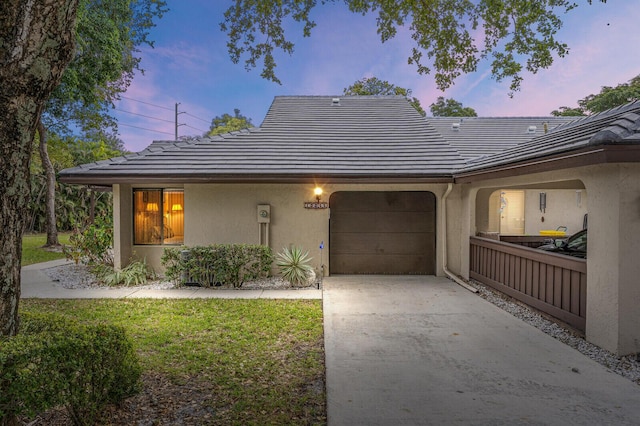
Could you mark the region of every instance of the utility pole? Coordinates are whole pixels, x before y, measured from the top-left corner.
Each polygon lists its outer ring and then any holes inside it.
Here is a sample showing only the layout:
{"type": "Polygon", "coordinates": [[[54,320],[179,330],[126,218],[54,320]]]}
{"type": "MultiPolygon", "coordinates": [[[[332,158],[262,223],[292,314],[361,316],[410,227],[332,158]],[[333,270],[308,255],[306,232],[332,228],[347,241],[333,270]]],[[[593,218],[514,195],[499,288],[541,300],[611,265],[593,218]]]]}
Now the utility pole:
{"type": "Polygon", "coordinates": [[[178,109],[178,105],[179,107],[180,103],[175,103],[175,140],[178,141],[178,130],[179,126],[183,126],[185,124],[179,124],[178,122],[178,118],[179,114],[183,114],[185,112],[179,112],[178,109]]]}

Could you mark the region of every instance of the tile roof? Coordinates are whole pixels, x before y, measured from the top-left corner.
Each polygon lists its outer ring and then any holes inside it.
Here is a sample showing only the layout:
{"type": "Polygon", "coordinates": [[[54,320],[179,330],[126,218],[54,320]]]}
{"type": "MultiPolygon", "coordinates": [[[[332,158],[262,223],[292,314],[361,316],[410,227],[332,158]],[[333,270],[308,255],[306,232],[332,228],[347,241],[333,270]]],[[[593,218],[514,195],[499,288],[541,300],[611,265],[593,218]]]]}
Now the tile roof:
{"type": "Polygon", "coordinates": [[[261,181],[318,177],[335,178],[396,178],[400,177],[450,179],[453,171],[464,164],[464,160],[410,105],[403,96],[285,96],[275,98],[262,124],[259,128],[185,142],[162,141],[154,143],[140,153],[64,170],[59,173],[63,181],[85,183],[109,183],[136,180],[167,178],[172,181],[223,181],[235,178],[261,181]]]}
{"type": "Polygon", "coordinates": [[[640,143],[640,100],[604,112],[584,117],[559,126],[552,131],[548,133],[494,155],[479,158],[469,161],[467,166],[458,171],[462,173],[477,170],[486,169],[503,165],[516,163],[534,159],[538,159],[571,151],[575,151],[595,146],[616,144],[620,145],[640,143]]]}
{"type": "Polygon", "coordinates": [[[62,170],[59,174],[62,182],[104,185],[115,183],[154,182],[292,182],[311,181],[320,178],[326,181],[412,181],[450,182],[462,176],[483,173],[506,165],[532,161],[565,152],[586,149],[592,146],[634,144],[640,147],[640,101],[602,113],[583,118],[516,118],[422,118],[402,96],[277,96],[260,127],[191,141],[156,141],[142,152],[62,170]],[[451,128],[456,123],[457,131],[451,128]]]}
{"type": "Polygon", "coordinates": [[[458,150],[461,156],[467,160],[499,153],[551,131],[558,126],[574,120],[578,117],[445,117],[428,117],[427,122],[435,128],[452,146],[458,150]]]}

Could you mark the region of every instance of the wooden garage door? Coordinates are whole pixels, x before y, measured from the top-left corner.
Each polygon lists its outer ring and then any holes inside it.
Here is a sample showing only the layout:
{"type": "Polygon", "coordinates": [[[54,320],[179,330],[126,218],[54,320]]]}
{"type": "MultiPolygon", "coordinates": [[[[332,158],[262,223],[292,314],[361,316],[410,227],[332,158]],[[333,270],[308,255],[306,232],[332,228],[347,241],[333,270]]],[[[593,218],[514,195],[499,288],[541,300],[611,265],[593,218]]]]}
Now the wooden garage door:
{"type": "Polygon", "coordinates": [[[330,274],[418,274],[431,275],[435,274],[435,195],[430,192],[335,192],[330,199],[330,274]]]}

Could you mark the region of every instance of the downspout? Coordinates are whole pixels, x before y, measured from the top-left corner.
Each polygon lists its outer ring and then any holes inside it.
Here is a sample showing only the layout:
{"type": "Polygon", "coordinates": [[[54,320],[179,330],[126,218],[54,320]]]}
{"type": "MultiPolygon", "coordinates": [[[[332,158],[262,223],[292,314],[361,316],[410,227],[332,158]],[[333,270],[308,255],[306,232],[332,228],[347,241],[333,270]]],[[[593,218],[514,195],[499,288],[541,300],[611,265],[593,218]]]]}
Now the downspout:
{"type": "Polygon", "coordinates": [[[470,291],[474,293],[478,293],[478,290],[464,281],[454,274],[448,269],[447,242],[447,225],[446,200],[453,188],[453,183],[449,183],[446,191],[442,198],[442,230],[443,234],[442,245],[442,251],[443,271],[447,277],[461,286],[470,291]]]}

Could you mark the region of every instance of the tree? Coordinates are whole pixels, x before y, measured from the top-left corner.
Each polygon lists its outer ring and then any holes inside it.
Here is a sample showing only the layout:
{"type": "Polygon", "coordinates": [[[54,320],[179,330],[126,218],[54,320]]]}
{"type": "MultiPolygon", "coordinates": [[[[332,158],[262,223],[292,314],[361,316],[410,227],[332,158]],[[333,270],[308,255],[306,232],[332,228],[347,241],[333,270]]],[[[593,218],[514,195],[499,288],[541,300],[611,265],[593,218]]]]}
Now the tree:
{"type": "Polygon", "coordinates": [[[251,119],[240,114],[240,110],[236,108],[233,116],[227,113],[226,113],[221,116],[217,116],[212,119],[212,121],[209,132],[207,132],[207,136],[212,136],[239,130],[246,129],[253,126],[251,119]]]}
{"type": "MultiPolygon", "coordinates": [[[[49,137],[47,143],[49,158],[56,173],[62,169],[83,164],[120,156],[123,154],[121,143],[118,139],[111,135],[92,132],[84,137],[67,136],[61,137],[53,132],[49,137]]],[[[84,187],[76,185],[57,183],[56,188],[55,207],[56,225],[58,230],[68,231],[83,227],[92,222],[94,217],[110,214],[112,210],[109,204],[112,195],[108,192],[97,191],[89,187],[84,187]]],[[[39,143],[37,136],[30,166],[31,182],[31,196],[28,211],[28,221],[24,232],[46,232],[47,228],[46,219],[47,212],[45,203],[46,177],[40,157],[37,153],[39,143]]]]}
{"type": "Polygon", "coordinates": [[[615,87],[603,86],[599,94],[591,94],[582,99],[578,100],[578,107],[574,108],[563,106],[558,109],[550,113],[555,116],[582,116],[596,113],[608,110],[635,101],[640,100],[640,74],[625,83],[620,84],[615,87]]]}
{"type": "Polygon", "coordinates": [[[0,157],[4,159],[0,168],[0,222],[3,228],[0,237],[0,335],[14,335],[18,328],[18,308],[20,296],[20,273],[22,238],[30,192],[29,163],[37,124],[46,101],[59,82],[66,67],[73,57],[75,37],[77,0],[3,0],[0,5],[0,82],[0,157]]]}
{"type": "Polygon", "coordinates": [[[343,92],[346,95],[400,95],[405,97],[409,102],[422,116],[427,115],[421,106],[420,101],[416,98],[411,96],[412,92],[411,89],[407,89],[397,86],[386,81],[381,80],[375,77],[367,78],[366,77],[357,81],[352,85],[344,89],[343,92]]]}
{"type": "Polygon", "coordinates": [[[153,19],[164,15],[166,2],[158,0],[140,0],[132,2],[128,0],[114,0],[107,2],[92,0],[80,0],[78,7],[78,19],[76,33],[76,54],[63,75],[60,84],[56,87],[48,101],[38,124],[39,150],[46,178],[46,227],[47,237],[46,246],[58,246],[55,202],[56,184],[54,168],[48,157],[47,140],[49,130],[65,134],[70,133],[70,126],[74,125],[84,130],[111,127],[115,125],[109,111],[113,100],[127,89],[133,78],[135,70],[139,69],[140,58],[135,55],[140,45],[145,44],[152,46],[152,42],[148,39],[149,29],[154,26],[153,19]]]}
{"type": "Polygon", "coordinates": [[[640,99],[640,74],[629,81],[630,82],[620,84],[615,87],[603,86],[599,94],[592,94],[578,101],[579,106],[590,113],[595,113],[604,111],[640,99]]]}
{"type": "Polygon", "coordinates": [[[552,116],[584,116],[586,115],[584,109],[579,107],[577,108],[571,108],[566,106],[562,106],[557,110],[553,110],[551,113],[552,116]]]}
{"type": "Polygon", "coordinates": [[[430,111],[434,117],[477,117],[476,111],[470,107],[465,107],[459,102],[453,99],[446,99],[442,96],[437,98],[437,102],[430,104],[430,111]]]}
{"type": "MultiPolygon", "coordinates": [[[[437,87],[443,90],[451,86],[459,75],[474,72],[483,58],[490,58],[492,76],[498,81],[511,79],[511,91],[519,90],[524,70],[533,73],[551,66],[555,56],[564,57],[569,51],[568,46],[554,37],[563,24],[561,16],[578,5],[572,0],[539,0],[535,1],[507,0],[498,1],[490,0],[401,0],[395,1],[373,0],[344,0],[352,13],[364,14],[376,11],[378,32],[383,43],[395,36],[399,28],[409,28],[415,42],[408,60],[410,64],[414,64],[421,75],[433,72],[437,87]]],[[[308,37],[316,24],[309,15],[318,2],[293,0],[263,0],[259,1],[238,1],[226,10],[220,27],[228,36],[227,48],[231,59],[236,64],[245,56],[245,69],[256,68],[258,61],[262,60],[262,77],[278,83],[274,50],[279,49],[288,54],[293,54],[294,44],[285,37],[283,20],[290,19],[303,24],[303,36],[308,37]]]]}

